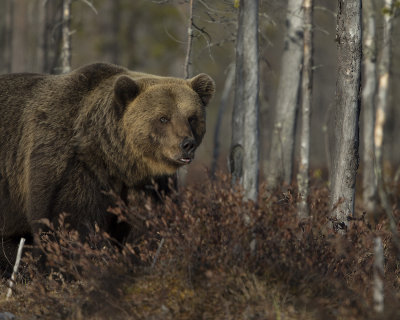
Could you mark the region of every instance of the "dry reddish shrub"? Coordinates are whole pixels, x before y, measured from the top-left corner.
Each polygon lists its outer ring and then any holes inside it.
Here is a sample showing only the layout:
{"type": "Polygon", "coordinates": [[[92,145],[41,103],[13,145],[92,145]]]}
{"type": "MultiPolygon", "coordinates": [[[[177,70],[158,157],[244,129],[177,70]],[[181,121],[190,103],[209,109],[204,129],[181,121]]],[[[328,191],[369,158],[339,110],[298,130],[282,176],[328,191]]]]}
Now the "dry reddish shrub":
{"type": "Polygon", "coordinates": [[[373,238],[378,235],[382,237],[385,249],[385,311],[381,319],[400,318],[399,265],[395,258],[391,242],[391,235],[387,230],[387,222],[383,219],[372,227],[362,214],[351,220],[348,232],[342,236],[330,230],[328,191],[321,182],[313,182],[310,200],[311,218],[300,221],[297,216],[297,194],[294,187],[283,193],[270,193],[262,186],[258,205],[243,200],[240,190],[232,191],[228,176],[221,175],[214,181],[209,180],[201,185],[194,185],[157,203],[150,200],[132,199],[129,208],[119,200],[111,211],[131,224],[135,230],[122,251],[114,246],[108,236],[99,232],[83,244],[76,233],[65,229],[61,219],[59,228],[47,225],[52,232],[42,238],[40,249],[47,255],[47,264],[53,271],[49,274],[36,270],[31,258],[27,267],[31,279],[27,285],[18,284],[14,302],[1,304],[2,309],[14,310],[23,319],[38,315],[42,318],[58,318],[129,319],[274,319],[285,316],[290,319],[338,319],[376,319],[372,306],[372,288],[373,238]],[[15,301],[19,301],[19,309],[12,308],[15,301]]]}

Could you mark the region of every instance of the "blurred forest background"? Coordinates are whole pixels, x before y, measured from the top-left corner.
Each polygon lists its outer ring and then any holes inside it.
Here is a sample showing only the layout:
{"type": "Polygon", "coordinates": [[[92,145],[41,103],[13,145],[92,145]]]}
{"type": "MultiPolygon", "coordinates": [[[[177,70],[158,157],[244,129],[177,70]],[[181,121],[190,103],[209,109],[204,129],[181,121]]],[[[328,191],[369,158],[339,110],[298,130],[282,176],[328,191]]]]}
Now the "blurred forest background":
{"type": "MultiPolygon", "coordinates": [[[[116,63],[133,70],[156,74],[183,77],[189,19],[189,1],[178,0],[162,1],[140,0],[91,0],[92,7],[85,1],[78,0],[72,2],[72,69],[97,61],[116,63]]],[[[60,73],[61,29],[62,0],[0,0],[0,73],[19,72],[37,72],[60,73]]],[[[192,75],[202,72],[208,73],[216,80],[217,94],[208,110],[208,125],[206,138],[197,154],[197,167],[210,166],[213,150],[213,136],[220,99],[228,68],[235,60],[234,44],[237,26],[237,10],[233,0],[203,0],[194,2],[193,14],[194,20],[193,62],[192,75]]],[[[336,55],[335,29],[336,25],[336,2],[331,0],[317,0],[315,4],[314,53],[314,80],[311,137],[311,169],[325,169],[330,160],[328,130],[335,107],[336,55]]],[[[277,88],[280,78],[280,59],[282,55],[285,27],[286,1],[262,0],[260,4],[260,96],[261,170],[265,167],[271,134],[277,88]]],[[[391,91],[389,114],[386,126],[384,158],[387,173],[394,173],[400,161],[400,148],[396,148],[400,118],[400,111],[396,103],[400,98],[400,91],[396,90],[400,81],[400,40],[399,19],[395,19],[392,43],[393,47],[391,91]]],[[[226,160],[230,144],[231,100],[222,120],[220,168],[226,170],[226,160]]],[[[376,1],[378,43],[382,28],[381,1],[376,1]]]]}

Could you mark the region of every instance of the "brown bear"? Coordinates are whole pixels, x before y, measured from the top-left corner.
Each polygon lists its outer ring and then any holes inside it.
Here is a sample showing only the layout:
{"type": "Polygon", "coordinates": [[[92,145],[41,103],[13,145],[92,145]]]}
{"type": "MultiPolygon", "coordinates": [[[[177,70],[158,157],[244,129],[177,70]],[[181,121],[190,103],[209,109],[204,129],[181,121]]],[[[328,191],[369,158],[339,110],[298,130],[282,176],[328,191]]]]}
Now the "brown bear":
{"type": "Polygon", "coordinates": [[[54,222],[62,211],[69,214],[69,224],[83,235],[91,231],[95,223],[121,242],[125,236],[116,225],[116,220],[107,210],[115,202],[106,191],[112,190],[118,194],[127,189],[139,189],[153,179],[157,180],[174,174],[179,167],[190,163],[205,133],[205,108],[215,91],[214,81],[205,73],[188,80],[134,72],[119,66],[103,63],[97,63],[85,66],[65,75],[21,74],[0,75],[0,231],[3,247],[0,252],[12,253],[21,236],[30,237],[38,230],[38,220],[46,218],[54,222]]]}

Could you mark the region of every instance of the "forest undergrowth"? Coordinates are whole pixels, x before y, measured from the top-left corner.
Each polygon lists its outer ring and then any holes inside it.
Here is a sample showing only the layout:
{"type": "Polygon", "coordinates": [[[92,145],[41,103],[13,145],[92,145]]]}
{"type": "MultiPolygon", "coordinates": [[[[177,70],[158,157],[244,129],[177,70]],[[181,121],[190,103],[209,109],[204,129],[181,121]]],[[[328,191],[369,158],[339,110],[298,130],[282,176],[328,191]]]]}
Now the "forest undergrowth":
{"type": "MultiPolygon", "coordinates": [[[[210,179],[200,185],[190,185],[178,195],[172,195],[159,204],[146,200],[128,207],[118,200],[112,212],[131,224],[134,230],[125,247],[119,250],[108,236],[99,232],[82,244],[76,232],[69,231],[64,222],[64,215],[60,217],[60,227],[48,226],[52,231],[43,236],[39,249],[46,257],[47,267],[44,272],[28,249],[25,254],[12,298],[6,301],[7,284],[4,279],[1,285],[0,311],[7,311],[16,315],[18,319],[325,319],[400,319],[400,270],[385,217],[370,219],[359,208],[355,217],[350,220],[348,232],[344,235],[333,232],[329,218],[328,188],[318,179],[312,182],[310,196],[311,217],[300,221],[297,216],[298,195],[294,186],[283,192],[271,194],[262,185],[258,206],[244,201],[240,192],[231,190],[229,178],[221,174],[214,180],[210,179]],[[374,312],[372,296],[373,280],[373,239],[377,236],[382,237],[385,259],[385,310],[380,316],[374,312]]],[[[399,222],[400,186],[392,186],[394,196],[396,218],[399,222]]]]}

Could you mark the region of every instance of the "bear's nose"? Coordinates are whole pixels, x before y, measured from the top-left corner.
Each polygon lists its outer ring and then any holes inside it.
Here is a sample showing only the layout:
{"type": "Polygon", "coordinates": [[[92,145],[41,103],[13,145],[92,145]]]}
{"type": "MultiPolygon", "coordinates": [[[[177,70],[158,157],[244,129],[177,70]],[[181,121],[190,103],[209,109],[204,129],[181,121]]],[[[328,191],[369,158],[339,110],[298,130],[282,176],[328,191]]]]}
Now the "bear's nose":
{"type": "Polygon", "coordinates": [[[194,151],[196,147],[196,143],[194,139],[189,137],[185,137],[182,142],[180,146],[183,151],[189,154],[193,152],[195,152],[194,151]]]}

